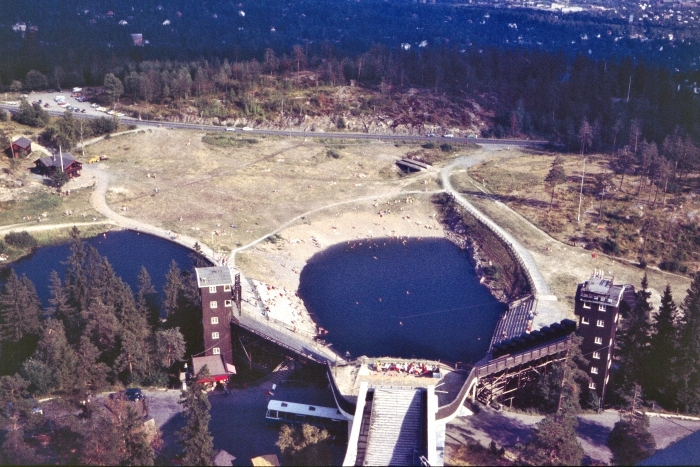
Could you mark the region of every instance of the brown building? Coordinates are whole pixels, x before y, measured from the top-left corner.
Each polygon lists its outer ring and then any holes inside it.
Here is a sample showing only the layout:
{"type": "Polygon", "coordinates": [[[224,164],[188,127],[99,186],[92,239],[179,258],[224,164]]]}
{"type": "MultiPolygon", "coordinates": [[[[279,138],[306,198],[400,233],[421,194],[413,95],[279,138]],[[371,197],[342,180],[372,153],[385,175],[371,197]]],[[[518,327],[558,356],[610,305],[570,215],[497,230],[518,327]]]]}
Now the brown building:
{"type": "Polygon", "coordinates": [[[9,146],[5,150],[6,154],[10,157],[14,158],[27,157],[32,151],[32,141],[24,137],[21,137],[16,140],[9,146]]]}
{"type": "Polygon", "coordinates": [[[587,371],[592,380],[588,388],[596,391],[602,407],[609,378],[616,332],[621,308],[624,313],[634,305],[634,287],[626,284],[614,284],[614,277],[605,277],[602,271],[596,271],[588,280],[578,286],[575,301],[575,313],[579,318],[578,334],[584,338],[581,345],[582,354],[590,361],[587,371]]]}
{"type": "Polygon", "coordinates": [[[67,152],[60,155],[55,154],[51,156],[38,159],[35,162],[35,170],[40,174],[46,176],[50,176],[58,170],[63,170],[69,178],[79,177],[82,169],[82,163],[76,160],[74,156],[71,153],[67,152]]]}
{"type": "Polygon", "coordinates": [[[217,266],[215,267],[196,268],[197,281],[200,293],[204,335],[204,356],[221,355],[226,365],[233,362],[231,334],[231,320],[234,307],[234,286],[236,271],[228,266],[217,266]]]}

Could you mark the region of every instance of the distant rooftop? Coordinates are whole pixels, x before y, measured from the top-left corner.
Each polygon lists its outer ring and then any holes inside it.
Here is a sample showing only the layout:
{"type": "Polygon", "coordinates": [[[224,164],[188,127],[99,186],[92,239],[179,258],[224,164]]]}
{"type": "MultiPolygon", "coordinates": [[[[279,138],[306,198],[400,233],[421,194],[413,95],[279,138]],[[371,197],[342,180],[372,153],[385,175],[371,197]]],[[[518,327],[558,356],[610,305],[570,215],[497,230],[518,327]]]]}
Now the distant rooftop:
{"type": "Polygon", "coordinates": [[[214,267],[196,268],[196,272],[198,285],[199,288],[211,286],[230,285],[234,284],[234,278],[237,271],[233,268],[229,266],[218,266],[214,267]]]}

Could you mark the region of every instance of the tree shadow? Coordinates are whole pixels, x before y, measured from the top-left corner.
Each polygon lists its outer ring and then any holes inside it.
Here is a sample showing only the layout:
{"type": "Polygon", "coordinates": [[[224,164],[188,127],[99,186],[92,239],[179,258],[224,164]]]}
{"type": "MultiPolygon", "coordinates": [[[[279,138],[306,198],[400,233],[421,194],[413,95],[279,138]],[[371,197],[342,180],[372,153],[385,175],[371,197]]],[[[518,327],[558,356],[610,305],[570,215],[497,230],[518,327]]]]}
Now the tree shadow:
{"type": "Polygon", "coordinates": [[[609,427],[597,423],[593,421],[582,419],[578,419],[577,435],[594,446],[607,446],[607,442],[608,436],[611,430],[609,427]]]}
{"type": "MultiPolygon", "coordinates": [[[[517,443],[525,443],[529,439],[534,425],[529,425],[523,422],[513,418],[507,417],[502,414],[488,410],[481,410],[480,414],[469,417],[469,423],[474,430],[484,432],[494,441],[500,446],[513,446],[517,443]]],[[[469,433],[468,429],[461,427],[463,433],[469,433]]]]}

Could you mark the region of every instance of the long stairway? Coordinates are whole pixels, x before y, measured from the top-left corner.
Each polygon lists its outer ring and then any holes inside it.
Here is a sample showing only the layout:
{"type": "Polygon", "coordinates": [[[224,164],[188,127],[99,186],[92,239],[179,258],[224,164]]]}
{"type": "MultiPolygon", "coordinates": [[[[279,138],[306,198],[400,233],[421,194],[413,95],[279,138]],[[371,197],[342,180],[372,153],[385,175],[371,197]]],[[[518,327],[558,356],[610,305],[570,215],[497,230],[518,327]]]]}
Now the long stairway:
{"type": "Polygon", "coordinates": [[[417,447],[421,447],[422,408],[423,410],[422,393],[420,389],[397,388],[375,388],[368,439],[364,465],[390,465],[394,466],[403,465],[414,465],[414,455],[417,447]]]}

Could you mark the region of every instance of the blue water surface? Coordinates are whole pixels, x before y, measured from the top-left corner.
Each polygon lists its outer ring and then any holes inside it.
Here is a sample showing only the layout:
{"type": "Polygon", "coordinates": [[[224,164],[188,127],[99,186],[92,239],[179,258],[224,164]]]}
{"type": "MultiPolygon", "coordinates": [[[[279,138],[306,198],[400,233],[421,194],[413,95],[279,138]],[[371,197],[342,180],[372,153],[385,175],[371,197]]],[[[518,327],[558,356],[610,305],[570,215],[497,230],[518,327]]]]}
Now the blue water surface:
{"type": "Polygon", "coordinates": [[[454,362],[475,362],[485,355],[497,321],[505,306],[494,298],[488,289],[480,283],[467,253],[445,239],[416,239],[400,240],[383,238],[352,242],[333,246],[311,258],[301,273],[299,294],[318,324],[329,331],[327,339],[341,355],[348,351],[354,358],[362,355],[438,359],[454,362]]]}
{"type": "MultiPolygon", "coordinates": [[[[172,259],[176,262],[181,269],[190,269],[192,265],[191,250],[169,241],[134,231],[124,230],[125,231],[108,232],[86,240],[85,243],[96,248],[100,254],[108,259],[117,274],[136,292],[138,285],[138,275],[142,266],[146,268],[157,291],[161,293],[172,259]]],[[[43,305],[47,307],[50,296],[49,285],[50,272],[55,269],[64,281],[66,268],[65,263],[70,254],[70,243],[39,248],[32,254],[4,267],[5,271],[9,267],[14,268],[17,275],[25,274],[35,285],[43,305]]]]}

